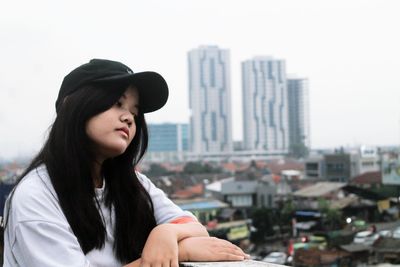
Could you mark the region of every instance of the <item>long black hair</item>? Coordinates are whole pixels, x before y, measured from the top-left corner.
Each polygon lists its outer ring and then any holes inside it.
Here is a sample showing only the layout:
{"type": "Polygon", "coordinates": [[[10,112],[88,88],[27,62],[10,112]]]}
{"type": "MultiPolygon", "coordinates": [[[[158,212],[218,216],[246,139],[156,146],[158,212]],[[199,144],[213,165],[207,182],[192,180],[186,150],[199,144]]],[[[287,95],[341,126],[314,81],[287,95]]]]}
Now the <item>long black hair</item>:
{"type": "MultiPolygon", "coordinates": [[[[17,185],[25,175],[42,164],[46,166],[50,179],[57,194],[60,205],[82,249],[85,254],[94,249],[99,249],[104,246],[106,235],[106,230],[95,194],[94,184],[91,173],[95,157],[92,147],[92,142],[86,134],[86,125],[89,119],[98,114],[107,110],[117,102],[129,85],[125,84],[97,84],[83,87],[65,98],[63,103],[52,126],[47,140],[42,149],[19,178],[17,185]]],[[[105,184],[105,203],[107,207],[115,212],[115,234],[114,252],[117,258],[124,263],[131,262],[139,257],[150,232],[156,225],[153,206],[150,196],[139,181],[134,169],[143,156],[147,148],[148,140],[148,134],[144,115],[139,109],[139,115],[135,118],[136,134],[124,153],[116,157],[108,159],[103,162],[102,168],[105,184]]],[[[9,210],[12,205],[10,200],[9,210]]]]}

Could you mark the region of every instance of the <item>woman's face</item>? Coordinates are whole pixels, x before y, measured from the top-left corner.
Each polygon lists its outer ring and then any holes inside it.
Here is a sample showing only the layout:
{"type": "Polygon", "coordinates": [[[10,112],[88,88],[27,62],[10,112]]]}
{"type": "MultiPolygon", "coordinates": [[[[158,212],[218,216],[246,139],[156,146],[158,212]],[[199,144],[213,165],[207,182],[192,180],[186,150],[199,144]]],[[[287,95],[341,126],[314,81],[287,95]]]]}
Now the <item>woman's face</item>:
{"type": "Polygon", "coordinates": [[[127,89],[116,103],[109,109],[89,119],[86,125],[86,133],[93,143],[94,147],[94,152],[97,160],[101,162],[107,159],[121,155],[127,148],[134,137],[136,132],[135,117],[139,115],[139,97],[137,89],[131,86],[127,89]]]}

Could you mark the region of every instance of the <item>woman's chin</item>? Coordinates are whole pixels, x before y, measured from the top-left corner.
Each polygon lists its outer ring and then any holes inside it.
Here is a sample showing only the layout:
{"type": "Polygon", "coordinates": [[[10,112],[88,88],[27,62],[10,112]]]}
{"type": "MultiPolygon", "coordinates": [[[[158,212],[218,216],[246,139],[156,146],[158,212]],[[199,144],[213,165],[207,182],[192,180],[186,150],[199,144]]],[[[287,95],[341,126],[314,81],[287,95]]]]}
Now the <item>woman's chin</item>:
{"type": "Polygon", "coordinates": [[[106,157],[104,158],[113,158],[117,157],[121,155],[126,151],[127,147],[125,146],[112,146],[114,147],[109,147],[106,149],[104,149],[102,154],[106,157]]]}

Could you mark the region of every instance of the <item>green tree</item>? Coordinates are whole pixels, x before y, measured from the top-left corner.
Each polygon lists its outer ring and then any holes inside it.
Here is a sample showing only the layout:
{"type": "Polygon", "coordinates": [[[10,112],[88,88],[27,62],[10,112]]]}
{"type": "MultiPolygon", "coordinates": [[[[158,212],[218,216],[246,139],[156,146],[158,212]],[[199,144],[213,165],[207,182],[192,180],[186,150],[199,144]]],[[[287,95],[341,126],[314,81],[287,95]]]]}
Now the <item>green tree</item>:
{"type": "Polygon", "coordinates": [[[292,199],[285,201],[281,210],[280,210],[281,212],[280,217],[282,224],[287,224],[291,225],[291,222],[295,209],[292,199]]]}
{"type": "Polygon", "coordinates": [[[154,163],[152,164],[151,164],[148,172],[146,173],[150,176],[155,177],[162,176],[170,174],[168,170],[162,166],[158,164],[154,163]]]}
{"type": "Polygon", "coordinates": [[[302,142],[294,144],[291,144],[289,147],[289,152],[292,157],[299,158],[304,158],[308,156],[309,154],[309,150],[307,146],[302,142]]]}
{"type": "Polygon", "coordinates": [[[203,173],[203,167],[201,163],[199,162],[188,162],[184,167],[183,172],[189,174],[194,174],[203,173]]]}
{"type": "Polygon", "coordinates": [[[270,209],[265,208],[255,209],[252,215],[253,226],[257,229],[257,231],[251,235],[251,241],[255,243],[261,243],[265,241],[265,237],[268,236],[273,235],[274,233],[273,227],[274,223],[274,217],[275,217],[272,210],[270,209]]]}
{"type": "Polygon", "coordinates": [[[327,231],[328,230],[333,230],[340,229],[342,225],[342,214],[341,210],[333,208],[332,209],[328,201],[328,200],[321,198],[319,199],[318,200],[318,204],[320,212],[323,214],[323,224],[327,231]]]}
{"type": "Polygon", "coordinates": [[[198,162],[188,162],[184,167],[184,173],[189,174],[196,174],[213,173],[217,173],[222,171],[220,170],[222,169],[213,167],[211,164],[198,162]]]}

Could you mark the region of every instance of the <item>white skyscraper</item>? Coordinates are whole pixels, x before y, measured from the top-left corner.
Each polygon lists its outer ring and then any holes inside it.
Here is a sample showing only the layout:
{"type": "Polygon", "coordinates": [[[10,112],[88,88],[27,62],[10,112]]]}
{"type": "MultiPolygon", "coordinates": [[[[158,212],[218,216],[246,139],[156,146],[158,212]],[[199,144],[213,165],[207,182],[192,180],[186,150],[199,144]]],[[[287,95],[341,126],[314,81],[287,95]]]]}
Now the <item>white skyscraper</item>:
{"type": "Polygon", "coordinates": [[[288,91],[289,120],[289,139],[290,149],[292,153],[298,154],[305,147],[310,149],[310,134],[309,111],[309,101],[308,82],[308,78],[301,78],[292,76],[294,77],[288,77],[287,81],[288,91]]]}
{"type": "Polygon", "coordinates": [[[255,57],[255,58],[242,62],[242,79],[243,101],[243,129],[244,145],[246,150],[263,151],[270,153],[288,153],[289,144],[287,90],[286,78],[285,61],[274,59],[271,57],[255,57]]]}
{"type": "Polygon", "coordinates": [[[230,75],[230,64],[229,51],[225,49],[220,49],[216,46],[202,46],[188,52],[189,80],[189,92],[191,115],[190,125],[191,135],[191,151],[195,153],[201,154],[225,152],[229,152],[233,150],[232,134],[231,128],[231,98],[230,75]]]}

